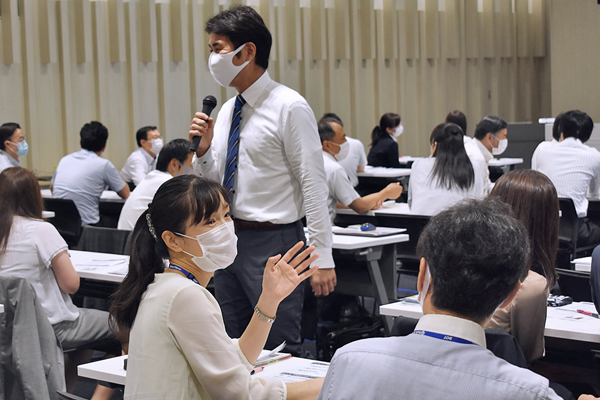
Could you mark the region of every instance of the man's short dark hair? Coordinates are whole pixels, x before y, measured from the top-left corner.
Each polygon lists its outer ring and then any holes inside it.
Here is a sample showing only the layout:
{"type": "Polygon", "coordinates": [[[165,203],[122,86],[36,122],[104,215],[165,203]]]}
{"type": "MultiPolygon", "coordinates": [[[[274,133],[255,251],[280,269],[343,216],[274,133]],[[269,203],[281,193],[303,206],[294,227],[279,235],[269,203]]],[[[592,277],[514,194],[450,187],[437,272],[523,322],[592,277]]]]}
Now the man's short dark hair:
{"type": "Polygon", "coordinates": [[[578,139],[584,144],[591,136],[594,126],[593,121],[589,115],[579,110],[573,110],[564,113],[561,117],[559,129],[562,134],[564,139],[571,137],[578,139]]]}
{"type": "Polygon", "coordinates": [[[172,159],[175,159],[182,163],[184,163],[189,155],[189,154],[193,152],[190,148],[190,142],[185,139],[174,139],[165,145],[159,154],[158,159],[156,165],[156,169],[163,172],[167,172],[168,166],[172,159]]]}
{"type": "Polygon", "coordinates": [[[333,113],[325,113],[319,121],[319,123],[325,120],[335,120],[339,125],[343,127],[343,123],[341,119],[337,114],[333,113]]]}
{"type": "Polygon", "coordinates": [[[103,150],[106,145],[108,137],[108,130],[104,125],[97,121],[91,121],[90,123],[86,123],[80,130],[80,138],[81,148],[91,151],[96,152],[103,150]]]}
{"type": "Polygon", "coordinates": [[[528,234],[522,223],[513,217],[510,207],[497,199],[463,201],[432,218],[421,234],[417,247],[417,255],[426,259],[432,279],[432,303],[434,307],[480,323],[493,314],[497,307],[507,298],[529,266],[529,256],[530,248],[528,234]]]}
{"type": "Polygon", "coordinates": [[[564,113],[559,113],[555,118],[552,128],[552,137],[557,141],[561,140],[560,139],[561,133],[560,126],[561,120],[564,115],[564,113]]]}
{"type": "MultiPolygon", "coordinates": [[[[229,9],[221,12],[207,21],[205,31],[210,34],[212,33],[226,37],[233,45],[235,49],[248,42],[252,42],[256,47],[256,65],[264,69],[268,69],[268,61],[272,44],[272,37],[262,18],[253,8],[246,6],[233,6],[229,9]]],[[[241,57],[239,53],[235,57],[241,57]]]]}
{"type": "Polygon", "coordinates": [[[331,122],[337,123],[337,120],[331,119],[326,119],[328,118],[320,120],[320,121],[318,125],[318,130],[321,142],[322,143],[325,141],[331,141],[335,135],[335,132],[329,123],[333,123],[331,122]]]}
{"type": "Polygon", "coordinates": [[[136,140],[138,147],[141,147],[141,140],[147,140],[147,135],[149,131],[152,131],[157,130],[157,126],[147,126],[140,128],[136,133],[136,140]]]}
{"type": "Polygon", "coordinates": [[[481,120],[477,125],[475,131],[474,137],[479,140],[482,140],[488,133],[492,133],[494,135],[498,132],[508,127],[507,122],[496,116],[488,115],[481,120]]]}
{"type": "Polygon", "coordinates": [[[4,142],[10,139],[14,133],[17,129],[21,129],[20,125],[18,123],[10,122],[9,123],[5,123],[1,126],[0,127],[0,150],[6,150],[5,147],[4,142]]]}

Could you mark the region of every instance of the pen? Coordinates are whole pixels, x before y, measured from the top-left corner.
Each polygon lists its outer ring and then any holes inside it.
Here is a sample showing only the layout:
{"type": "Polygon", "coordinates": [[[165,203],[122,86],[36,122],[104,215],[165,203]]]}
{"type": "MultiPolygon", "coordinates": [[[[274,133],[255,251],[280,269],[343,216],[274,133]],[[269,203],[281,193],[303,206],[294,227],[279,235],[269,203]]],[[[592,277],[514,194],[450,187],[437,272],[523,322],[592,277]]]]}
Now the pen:
{"type": "Polygon", "coordinates": [[[261,365],[260,367],[256,367],[251,371],[251,375],[254,375],[256,373],[262,372],[263,368],[261,365]]]}
{"type": "Polygon", "coordinates": [[[589,312],[584,310],[578,309],[577,312],[588,316],[596,318],[600,318],[600,315],[599,317],[598,313],[589,312]]]}

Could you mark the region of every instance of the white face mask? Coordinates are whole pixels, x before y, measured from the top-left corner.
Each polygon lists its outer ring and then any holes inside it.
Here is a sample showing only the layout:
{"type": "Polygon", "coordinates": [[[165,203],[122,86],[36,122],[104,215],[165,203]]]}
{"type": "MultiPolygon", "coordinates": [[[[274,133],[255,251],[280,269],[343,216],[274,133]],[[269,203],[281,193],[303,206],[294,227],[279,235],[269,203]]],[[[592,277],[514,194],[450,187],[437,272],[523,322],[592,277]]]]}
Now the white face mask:
{"type": "Polygon", "coordinates": [[[492,147],[492,154],[495,155],[499,155],[503,153],[506,149],[508,145],[508,139],[501,139],[503,140],[498,139],[494,136],[499,142],[499,144],[497,148],[492,147]]]}
{"type": "Polygon", "coordinates": [[[341,161],[346,158],[349,152],[349,142],[347,141],[342,144],[341,145],[336,143],[330,142],[339,147],[340,147],[340,151],[336,154],[335,153],[334,157],[338,162],[341,161]]]}
{"type": "Polygon", "coordinates": [[[151,141],[151,143],[152,145],[150,151],[155,154],[158,154],[161,150],[162,149],[164,144],[162,138],[158,138],[151,141]]]}
{"type": "Polygon", "coordinates": [[[215,81],[222,86],[227,87],[230,85],[233,80],[239,73],[249,62],[249,60],[239,66],[234,65],[232,61],[234,56],[242,50],[245,46],[245,43],[235,50],[226,54],[219,54],[211,51],[208,62],[209,69],[215,81]]]}
{"type": "Polygon", "coordinates": [[[184,237],[197,240],[202,252],[202,256],[198,257],[183,250],[185,254],[192,256],[192,261],[201,269],[207,272],[213,272],[217,270],[226,268],[233,263],[237,255],[237,237],[235,233],[234,225],[233,221],[229,221],[214,229],[199,235],[195,238],[182,234],[178,234],[184,237]]]}
{"type": "Polygon", "coordinates": [[[431,277],[428,266],[426,263],[425,272],[425,276],[422,290],[419,294],[418,296],[418,300],[420,304],[422,309],[423,309],[424,301],[425,300],[430,283],[431,277]]]}
{"type": "Polygon", "coordinates": [[[401,123],[396,129],[392,135],[394,138],[398,138],[403,132],[403,126],[401,123]]]}

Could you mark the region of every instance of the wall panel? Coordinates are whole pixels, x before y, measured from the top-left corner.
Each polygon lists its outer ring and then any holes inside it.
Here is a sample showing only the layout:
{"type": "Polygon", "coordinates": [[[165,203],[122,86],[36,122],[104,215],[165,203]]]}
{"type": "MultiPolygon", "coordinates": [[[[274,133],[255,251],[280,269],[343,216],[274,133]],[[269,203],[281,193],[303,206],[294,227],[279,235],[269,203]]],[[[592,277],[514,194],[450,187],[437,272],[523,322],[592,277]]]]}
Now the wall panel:
{"type": "MultiPolygon", "coordinates": [[[[534,120],[562,104],[548,98],[550,77],[548,14],[559,23],[555,11],[565,14],[570,10],[555,1],[552,7],[542,0],[516,0],[514,11],[511,0],[310,0],[244,0],[261,13],[273,36],[269,72],[272,78],[300,92],[309,101],[317,118],[325,112],[335,112],[343,119],[347,133],[370,144],[370,132],[384,112],[398,112],[406,129],[399,141],[401,154],[428,155],[428,135],[451,109],[460,109],[468,115],[470,135],[477,121],[489,112],[511,121],[534,120]]],[[[208,69],[208,36],[204,31],[206,20],[233,3],[228,0],[0,0],[2,15],[0,23],[0,91],[9,95],[0,97],[0,122],[17,121],[24,126],[32,150],[22,163],[42,175],[49,175],[62,156],[79,148],[79,130],[84,123],[97,119],[106,124],[111,134],[106,154],[119,169],[135,146],[134,132],[143,125],[157,125],[167,139],[186,137],[192,115],[202,108],[202,99],[211,93],[219,101],[213,117],[235,90],[222,88],[214,82],[208,69]],[[26,6],[21,16],[16,5],[26,6]]],[[[578,57],[568,52],[568,39],[563,46],[552,50],[562,57],[578,57]]]]}

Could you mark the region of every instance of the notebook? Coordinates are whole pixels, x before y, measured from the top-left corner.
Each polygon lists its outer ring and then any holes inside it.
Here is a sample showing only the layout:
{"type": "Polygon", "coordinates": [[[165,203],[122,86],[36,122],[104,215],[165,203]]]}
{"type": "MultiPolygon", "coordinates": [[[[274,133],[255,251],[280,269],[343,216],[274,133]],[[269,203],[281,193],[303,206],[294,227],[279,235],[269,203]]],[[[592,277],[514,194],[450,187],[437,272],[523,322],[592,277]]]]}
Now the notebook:
{"type": "Polygon", "coordinates": [[[352,225],[345,228],[334,226],[332,227],[333,233],[343,235],[361,236],[368,237],[376,237],[387,236],[401,233],[407,230],[404,228],[377,227],[373,230],[368,231],[364,231],[360,230],[360,225],[352,225]]]}

